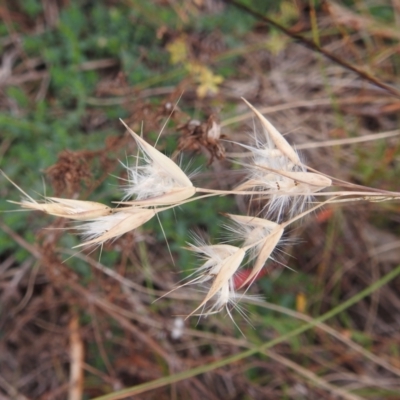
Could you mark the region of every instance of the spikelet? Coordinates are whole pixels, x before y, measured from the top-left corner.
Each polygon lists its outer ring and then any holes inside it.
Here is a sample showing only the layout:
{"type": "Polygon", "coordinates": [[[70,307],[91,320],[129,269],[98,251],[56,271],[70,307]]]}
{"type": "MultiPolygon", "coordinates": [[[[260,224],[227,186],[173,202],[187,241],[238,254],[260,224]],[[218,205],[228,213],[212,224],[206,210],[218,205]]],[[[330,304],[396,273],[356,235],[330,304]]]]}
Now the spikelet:
{"type": "Polygon", "coordinates": [[[249,216],[229,214],[224,214],[228,218],[234,223],[224,225],[225,228],[231,232],[232,239],[242,241],[242,247],[250,250],[250,259],[256,258],[261,247],[262,247],[264,238],[270,234],[275,229],[280,225],[277,223],[266,219],[249,216]]]}
{"type": "Polygon", "coordinates": [[[8,200],[9,203],[16,204],[20,206],[24,209],[41,211],[50,215],[76,220],[89,220],[98,217],[106,216],[112,214],[112,209],[104,204],[96,202],[76,200],[52,197],[45,197],[45,202],[39,203],[30,196],[6,175],[4,171],[0,170],[0,173],[15,187],[23,194],[24,198],[19,202],[8,200]]]}
{"type": "Polygon", "coordinates": [[[243,100],[255,114],[257,116],[265,130],[274,143],[276,147],[281,153],[281,154],[285,156],[295,165],[301,165],[300,158],[296,152],[282,135],[262,114],[246,100],[242,98],[243,100]]]}
{"type": "Polygon", "coordinates": [[[198,254],[205,262],[196,270],[195,274],[197,275],[196,282],[201,283],[208,281],[216,277],[220,271],[223,264],[224,260],[234,254],[238,249],[237,247],[225,244],[209,245],[203,243],[199,243],[200,239],[197,239],[197,245],[189,244],[189,250],[194,252],[198,254]]]}
{"type": "Polygon", "coordinates": [[[136,197],[135,201],[121,202],[121,204],[127,204],[145,206],[157,206],[178,204],[194,195],[196,191],[191,181],[179,166],[144,140],[132,130],[121,120],[140,148],[144,156],[142,160],[145,164],[127,167],[128,177],[128,183],[124,189],[127,198],[134,196],[136,197]]]}
{"type": "Polygon", "coordinates": [[[77,229],[82,230],[82,235],[86,240],[85,242],[79,245],[75,246],[76,248],[85,246],[96,245],[100,245],[108,240],[115,239],[124,234],[139,227],[151,219],[156,213],[154,209],[129,208],[116,212],[111,215],[95,218],[77,227],[77,229]]]}
{"type": "Polygon", "coordinates": [[[250,251],[250,259],[256,259],[251,272],[246,279],[242,282],[241,287],[245,286],[250,282],[255,279],[271,255],[281,239],[285,229],[281,225],[269,220],[264,219],[251,216],[236,215],[230,214],[224,214],[227,216],[235,223],[234,227],[227,226],[232,232],[236,234],[238,238],[243,240],[243,248],[250,251]]]}
{"type": "Polygon", "coordinates": [[[279,225],[268,235],[261,241],[261,245],[259,251],[258,256],[253,266],[252,271],[246,279],[241,285],[242,288],[254,280],[257,276],[275,249],[281,239],[284,232],[284,228],[279,225]]]}
{"type": "Polygon", "coordinates": [[[287,141],[267,119],[249,103],[243,99],[252,110],[260,121],[264,129],[265,137],[265,142],[257,140],[255,147],[244,145],[252,154],[252,164],[247,165],[249,172],[247,179],[235,189],[244,191],[253,190],[257,191],[262,196],[267,196],[270,200],[267,215],[269,217],[275,217],[280,220],[290,205],[289,213],[290,217],[302,211],[306,205],[310,203],[312,198],[312,194],[327,187],[332,183],[330,179],[318,173],[308,172],[306,167],[301,161],[297,153],[290,145],[287,141]]]}
{"type": "Polygon", "coordinates": [[[236,248],[235,252],[228,257],[223,260],[218,266],[218,272],[215,277],[207,294],[204,299],[201,303],[188,317],[194,314],[216,295],[217,298],[217,303],[221,295],[221,290],[226,290],[227,286],[229,287],[231,279],[238,269],[246,253],[246,251],[240,248],[236,248]]]}
{"type": "Polygon", "coordinates": [[[52,197],[45,197],[46,202],[42,204],[31,199],[22,200],[21,202],[9,201],[11,203],[20,205],[23,209],[38,210],[50,215],[71,219],[84,221],[87,220],[91,220],[94,218],[103,217],[111,214],[113,212],[111,208],[103,204],[95,202],[68,199],[52,197]]]}
{"type": "Polygon", "coordinates": [[[222,244],[213,245],[207,244],[199,237],[195,236],[195,240],[196,244],[189,244],[188,250],[195,252],[204,261],[202,265],[196,269],[196,271],[189,276],[196,276],[190,279],[186,282],[167,293],[164,296],[178,289],[189,285],[198,284],[204,285],[205,284],[209,286],[208,292],[203,301],[187,318],[193,315],[205,316],[219,312],[225,307],[233,321],[228,305],[235,307],[244,315],[238,304],[240,298],[234,290],[234,282],[233,277],[240,265],[245,255],[245,250],[230,245],[222,244]],[[212,298],[214,302],[207,310],[202,310],[200,314],[196,314],[196,311],[205,306],[212,298]]]}

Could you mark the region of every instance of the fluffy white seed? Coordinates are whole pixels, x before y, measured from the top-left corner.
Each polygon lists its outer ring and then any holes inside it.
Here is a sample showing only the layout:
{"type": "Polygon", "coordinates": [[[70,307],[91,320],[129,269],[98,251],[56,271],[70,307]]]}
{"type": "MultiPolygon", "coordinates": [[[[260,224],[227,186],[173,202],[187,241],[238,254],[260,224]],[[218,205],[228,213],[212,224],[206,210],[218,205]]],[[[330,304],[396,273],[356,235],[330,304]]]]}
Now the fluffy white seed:
{"type": "Polygon", "coordinates": [[[213,282],[206,296],[199,306],[188,316],[193,315],[196,311],[202,307],[222,289],[224,285],[228,284],[229,280],[230,280],[238,269],[245,255],[245,250],[238,248],[237,251],[223,261],[220,267],[220,269],[213,282]]]}
{"type": "Polygon", "coordinates": [[[114,239],[142,225],[153,217],[156,213],[156,211],[151,209],[141,209],[132,209],[118,212],[108,216],[96,218],[91,221],[79,226],[78,229],[82,231],[82,235],[87,241],[75,247],[78,247],[94,245],[100,245],[109,240],[114,239]]]}
{"type": "Polygon", "coordinates": [[[131,167],[127,167],[128,177],[128,183],[124,189],[127,197],[135,196],[136,200],[127,204],[153,206],[177,204],[193,196],[196,191],[191,181],[178,165],[169,158],[160,152],[148,143],[133,131],[121,120],[121,121],[137,143],[144,155],[143,160],[145,165],[136,165],[131,167]]]}

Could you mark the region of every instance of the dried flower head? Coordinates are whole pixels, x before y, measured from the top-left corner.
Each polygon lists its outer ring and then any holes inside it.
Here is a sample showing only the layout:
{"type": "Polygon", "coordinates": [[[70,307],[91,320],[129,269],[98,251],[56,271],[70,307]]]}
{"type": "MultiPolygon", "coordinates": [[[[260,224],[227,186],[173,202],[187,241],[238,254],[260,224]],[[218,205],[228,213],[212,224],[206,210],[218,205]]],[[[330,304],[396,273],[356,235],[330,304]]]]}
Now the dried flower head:
{"type": "Polygon", "coordinates": [[[184,151],[188,150],[198,152],[201,148],[205,149],[210,153],[211,157],[208,164],[212,164],[214,157],[222,160],[225,156],[225,150],[220,140],[220,139],[225,137],[221,133],[221,127],[215,115],[211,114],[206,122],[201,122],[197,120],[190,120],[184,124],[181,125],[177,128],[182,132],[182,136],[179,138],[178,151],[184,151]]]}

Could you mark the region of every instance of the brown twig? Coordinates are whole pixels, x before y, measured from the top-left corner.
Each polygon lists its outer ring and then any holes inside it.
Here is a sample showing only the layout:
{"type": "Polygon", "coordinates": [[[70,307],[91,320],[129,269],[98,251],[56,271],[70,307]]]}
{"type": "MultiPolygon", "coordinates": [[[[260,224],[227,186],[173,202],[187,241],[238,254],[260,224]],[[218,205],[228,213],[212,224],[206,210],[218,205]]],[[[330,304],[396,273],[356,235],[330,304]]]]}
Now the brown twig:
{"type": "Polygon", "coordinates": [[[306,38],[301,35],[292,32],[277,22],[239,2],[235,0],[223,0],[226,2],[258,19],[263,21],[279,30],[289,37],[306,47],[314,51],[323,55],[332,61],[341,66],[356,73],[358,76],[383,89],[395,96],[400,98],[400,91],[377,78],[367,72],[366,71],[351,64],[320,46],[313,41],[306,38]]]}

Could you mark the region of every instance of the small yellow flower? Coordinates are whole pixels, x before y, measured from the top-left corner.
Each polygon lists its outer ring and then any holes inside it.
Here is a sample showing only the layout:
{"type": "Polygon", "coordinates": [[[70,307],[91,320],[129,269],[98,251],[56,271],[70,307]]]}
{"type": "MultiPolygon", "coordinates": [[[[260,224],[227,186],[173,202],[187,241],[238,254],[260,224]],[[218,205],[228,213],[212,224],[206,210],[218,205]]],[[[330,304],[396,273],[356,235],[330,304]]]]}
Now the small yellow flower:
{"type": "Polygon", "coordinates": [[[207,95],[213,95],[217,93],[219,89],[218,85],[219,85],[224,81],[223,77],[219,75],[215,75],[210,69],[203,65],[195,64],[191,64],[187,67],[189,71],[193,76],[198,85],[196,92],[199,98],[203,98],[207,95]]]}
{"type": "Polygon", "coordinates": [[[299,292],[296,297],[296,310],[299,312],[304,313],[306,309],[307,301],[305,294],[303,292],[299,292]]]}
{"type": "Polygon", "coordinates": [[[180,36],[172,42],[168,44],[166,48],[170,55],[170,61],[173,65],[186,62],[188,58],[188,50],[185,36],[180,36]]]}

